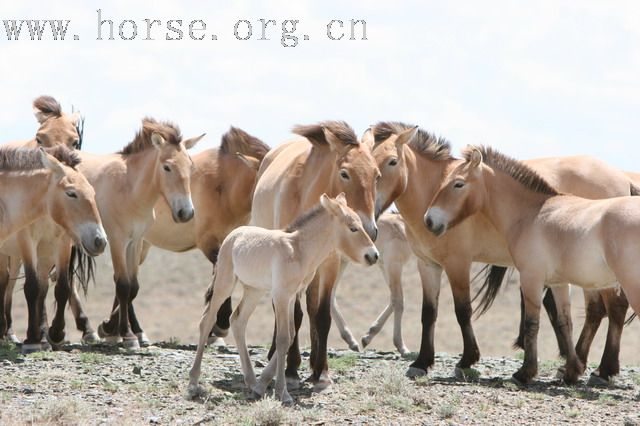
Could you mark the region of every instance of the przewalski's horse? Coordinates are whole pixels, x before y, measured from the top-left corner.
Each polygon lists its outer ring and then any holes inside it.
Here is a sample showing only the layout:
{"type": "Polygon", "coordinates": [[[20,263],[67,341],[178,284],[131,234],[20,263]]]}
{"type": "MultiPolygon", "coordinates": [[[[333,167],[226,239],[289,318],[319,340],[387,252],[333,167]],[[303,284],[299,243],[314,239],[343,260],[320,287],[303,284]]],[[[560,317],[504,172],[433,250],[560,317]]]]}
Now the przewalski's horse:
{"type": "MultiPolygon", "coordinates": [[[[507,266],[512,264],[511,258],[502,238],[488,220],[481,215],[474,215],[438,239],[424,227],[423,216],[447,172],[462,162],[451,156],[449,143],[422,130],[407,140],[406,134],[416,127],[401,123],[385,122],[376,124],[364,137],[373,147],[372,152],[383,175],[378,185],[376,203],[378,211],[383,211],[394,201],[406,224],[407,237],[415,254],[424,262],[421,278],[423,288],[422,337],[419,355],[409,368],[407,375],[414,376],[425,374],[434,361],[434,334],[440,288],[440,281],[443,268],[447,274],[453,293],[456,315],[463,337],[464,351],[456,370],[468,368],[478,360],[480,355],[471,324],[470,269],[472,261],[507,266]]],[[[528,165],[553,170],[554,181],[565,191],[587,196],[597,191],[601,198],[629,195],[630,187],[628,178],[618,170],[590,157],[568,157],[561,161],[557,158],[531,160],[528,165]]],[[[564,293],[559,297],[568,299],[568,289],[555,288],[555,293],[564,293]]]]}
{"type": "MultiPolygon", "coordinates": [[[[525,354],[523,366],[513,375],[520,383],[529,383],[537,374],[537,336],[542,296],[545,286],[565,285],[572,283],[591,290],[614,287],[618,282],[635,312],[640,312],[640,280],[636,257],[640,250],[640,197],[623,197],[601,200],[590,200],[560,193],[531,168],[488,147],[468,147],[463,153],[465,161],[451,170],[438,191],[424,217],[426,226],[435,235],[442,235],[478,212],[490,221],[505,240],[514,263],[519,272],[525,307],[525,354]]],[[[575,382],[585,368],[578,358],[568,335],[565,381],[575,382]]]]}
{"type": "MultiPolygon", "coordinates": [[[[0,147],[0,200],[3,207],[2,223],[0,227],[0,242],[4,243],[12,234],[42,218],[48,216],[70,236],[75,243],[92,255],[96,255],[102,252],[106,245],[106,238],[97,209],[94,190],[85,177],[74,169],[80,161],[76,154],[63,146],[58,146],[51,149],[52,156],[40,149],[14,148],[0,147]]],[[[41,346],[41,321],[39,317],[40,291],[37,280],[27,280],[24,288],[29,310],[29,325],[23,351],[39,350],[41,346]]],[[[6,335],[5,304],[2,302],[0,320],[0,335],[6,335]]],[[[35,274],[35,270],[27,273],[35,274]]]]}
{"type": "Polygon", "coordinates": [[[69,114],[64,113],[61,106],[57,100],[50,96],[40,96],[33,101],[33,109],[35,117],[40,125],[34,138],[26,141],[14,142],[8,143],[7,146],[16,147],[23,147],[34,148],[38,146],[47,147],[53,147],[57,145],[64,145],[70,148],[80,148],[81,136],[78,132],[77,126],[81,120],[80,113],[76,112],[69,114]]]}
{"type": "MultiPolygon", "coordinates": [[[[361,338],[362,348],[366,347],[381,330],[392,313],[394,317],[393,326],[393,342],[398,351],[404,356],[410,352],[404,342],[402,335],[402,318],[404,307],[404,302],[402,284],[402,275],[403,267],[413,259],[417,260],[418,271],[421,276],[425,273],[423,262],[415,257],[407,240],[404,221],[399,213],[384,213],[377,219],[377,225],[379,230],[376,245],[380,253],[379,265],[390,291],[390,299],[388,304],[371,325],[366,335],[361,338]]],[[[350,331],[340,312],[334,296],[331,313],[342,337],[352,350],[359,351],[360,347],[350,331]]]]}
{"type": "Polygon", "coordinates": [[[110,319],[100,325],[98,331],[102,338],[113,341],[122,340],[123,346],[129,348],[139,347],[138,338],[131,330],[130,323],[137,323],[130,305],[139,290],[137,274],[144,234],[154,221],[154,206],[162,196],[171,207],[173,221],[186,222],[192,219],[194,212],[190,190],[190,179],[193,163],[187,152],[204,136],[183,140],[180,131],[175,125],[145,118],[133,141],[116,154],[98,155],[78,152],[82,159],[80,169],[96,189],[98,206],[108,238],[114,271],[116,295],[110,319]]]}
{"type": "MultiPolygon", "coordinates": [[[[314,125],[294,127],[293,132],[304,137],[284,144],[270,151],[265,158],[260,168],[253,199],[251,224],[270,229],[282,229],[289,225],[296,217],[316,204],[322,192],[334,196],[341,192],[345,192],[348,204],[361,218],[364,228],[373,240],[377,235],[374,212],[376,182],[380,174],[368,147],[359,142],[353,130],[345,122],[327,121],[314,125]]],[[[327,363],[327,339],[331,321],[330,311],[332,290],[341,270],[341,260],[338,254],[332,253],[320,266],[307,291],[307,309],[310,317],[312,378],[318,390],[331,384],[327,363]]],[[[296,336],[289,355],[286,375],[292,386],[298,385],[299,380],[297,372],[301,360],[296,336]]],[[[297,300],[295,312],[296,331],[302,322],[302,311],[297,300]]]]}
{"type": "Polygon", "coordinates": [[[378,251],[365,230],[358,214],[348,207],[345,195],[341,193],[334,200],[323,194],[320,198],[320,205],[300,216],[284,230],[270,230],[253,226],[243,226],[231,232],[221,246],[218,266],[211,287],[211,296],[200,323],[200,335],[197,353],[190,374],[190,394],[197,394],[202,358],[208,335],[213,325],[219,308],[230,296],[238,280],[244,288],[242,299],[233,314],[231,327],[238,346],[245,384],[261,397],[276,374],[275,396],[286,404],[292,404],[293,400],[287,390],[285,375],[285,356],[295,336],[294,307],[298,294],[304,291],[311,281],[321,263],[333,252],[337,252],[356,263],[372,265],[378,260],[378,251]],[[258,381],[255,377],[245,339],[247,321],[266,292],[270,294],[274,306],[277,332],[275,354],[264,369],[258,381]]]}

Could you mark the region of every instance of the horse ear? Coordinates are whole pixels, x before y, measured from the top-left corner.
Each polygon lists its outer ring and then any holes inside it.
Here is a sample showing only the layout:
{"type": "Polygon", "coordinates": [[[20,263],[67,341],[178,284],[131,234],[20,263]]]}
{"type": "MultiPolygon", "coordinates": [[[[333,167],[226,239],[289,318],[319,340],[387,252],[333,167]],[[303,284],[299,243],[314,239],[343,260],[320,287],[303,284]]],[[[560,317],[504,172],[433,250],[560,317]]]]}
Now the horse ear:
{"type": "Polygon", "coordinates": [[[371,149],[372,149],[375,143],[373,132],[371,127],[369,127],[363,134],[361,139],[361,143],[366,146],[367,146],[371,149]]]}
{"type": "Polygon", "coordinates": [[[37,108],[34,108],[33,111],[35,117],[39,124],[42,124],[50,118],[56,115],[52,113],[48,113],[44,112],[37,108]]]}
{"type": "Polygon", "coordinates": [[[236,152],[236,156],[249,168],[257,171],[259,168],[261,163],[260,160],[254,157],[240,153],[241,152],[236,152]]]}
{"type": "Polygon", "coordinates": [[[335,199],[338,203],[344,205],[342,206],[347,206],[347,203],[346,196],[344,192],[341,192],[337,197],[336,195],[335,199]]]}
{"type": "Polygon", "coordinates": [[[183,143],[186,149],[190,149],[196,145],[206,134],[207,133],[203,133],[202,135],[184,140],[183,143]]]}
{"type": "Polygon", "coordinates": [[[338,206],[337,202],[332,199],[325,193],[323,193],[320,198],[320,202],[323,207],[330,213],[335,216],[337,216],[340,212],[339,206],[338,206]]]}
{"type": "Polygon", "coordinates": [[[470,164],[471,168],[475,168],[479,166],[482,163],[483,159],[482,154],[479,149],[475,148],[474,147],[471,153],[470,162],[470,164]]]}
{"type": "Polygon", "coordinates": [[[395,141],[396,145],[403,145],[409,143],[414,138],[418,131],[419,126],[414,126],[414,127],[403,131],[403,132],[399,133],[395,141]]]}
{"type": "Polygon", "coordinates": [[[335,134],[325,127],[322,128],[326,140],[328,143],[332,151],[340,151],[346,148],[345,143],[338,138],[335,134]]]}
{"type": "Polygon", "coordinates": [[[158,133],[154,132],[151,136],[151,141],[155,148],[159,148],[166,144],[166,140],[158,133]]]}
{"type": "Polygon", "coordinates": [[[54,157],[48,154],[43,148],[39,148],[40,158],[42,163],[44,167],[52,171],[55,176],[60,176],[60,177],[64,175],[64,169],[61,163],[54,157]]]}

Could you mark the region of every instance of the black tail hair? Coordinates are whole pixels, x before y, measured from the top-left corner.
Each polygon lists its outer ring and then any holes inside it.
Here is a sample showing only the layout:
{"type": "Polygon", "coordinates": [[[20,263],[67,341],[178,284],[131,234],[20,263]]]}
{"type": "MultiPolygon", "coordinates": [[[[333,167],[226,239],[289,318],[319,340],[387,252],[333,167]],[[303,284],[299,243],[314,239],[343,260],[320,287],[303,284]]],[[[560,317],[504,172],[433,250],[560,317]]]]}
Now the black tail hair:
{"type": "Polygon", "coordinates": [[[81,247],[74,245],[72,248],[69,264],[69,280],[70,286],[74,286],[74,277],[77,277],[82,287],[85,296],[87,295],[89,283],[91,281],[95,282],[95,277],[96,263],[94,258],[86,254],[81,247]]]}
{"type": "Polygon", "coordinates": [[[630,183],[630,195],[633,196],[640,196],[640,188],[633,183],[630,183]]]}
{"type": "Polygon", "coordinates": [[[508,268],[500,266],[492,265],[488,269],[488,271],[485,276],[484,282],[481,287],[476,293],[472,300],[474,303],[480,296],[480,301],[474,312],[477,318],[483,315],[492,305],[501,287],[508,268]]]}
{"type": "Polygon", "coordinates": [[[630,325],[633,320],[637,317],[637,314],[634,312],[625,320],[624,325],[626,326],[630,325]]]}

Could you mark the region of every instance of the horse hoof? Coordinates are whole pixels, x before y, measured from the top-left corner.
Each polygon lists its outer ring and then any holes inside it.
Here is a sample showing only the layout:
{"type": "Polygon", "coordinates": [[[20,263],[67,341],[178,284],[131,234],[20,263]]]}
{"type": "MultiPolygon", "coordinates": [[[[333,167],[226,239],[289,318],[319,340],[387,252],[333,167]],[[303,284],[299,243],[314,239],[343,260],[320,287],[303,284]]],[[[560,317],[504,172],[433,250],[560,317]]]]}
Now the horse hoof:
{"type": "Polygon", "coordinates": [[[288,390],[296,390],[300,389],[301,385],[301,382],[299,377],[287,377],[285,379],[286,381],[286,385],[288,390]]]}
{"type": "Polygon", "coordinates": [[[330,389],[333,383],[332,379],[330,377],[327,373],[322,373],[320,377],[314,385],[313,390],[314,392],[319,393],[324,392],[330,389]]]}
{"type": "Polygon", "coordinates": [[[254,399],[260,399],[264,396],[266,389],[267,388],[260,384],[257,384],[252,387],[251,388],[251,398],[254,399]]]}
{"type": "Polygon", "coordinates": [[[350,351],[351,350],[355,352],[360,352],[360,347],[357,342],[354,341],[349,344],[350,351]]]}
{"type": "Polygon", "coordinates": [[[560,380],[564,379],[566,372],[566,370],[565,366],[559,366],[556,372],[555,378],[560,380]]]}
{"type": "Polygon", "coordinates": [[[139,332],[141,333],[136,333],[136,336],[138,340],[140,347],[146,347],[150,346],[151,343],[149,338],[148,338],[144,332],[139,332]]]}
{"type": "Polygon", "coordinates": [[[285,393],[281,399],[282,405],[286,407],[292,407],[295,403],[294,399],[287,393],[289,392],[285,392],[285,393]]]}
{"type": "Polygon", "coordinates": [[[42,344],[40,343],[23,343],[21,349],[21,354],[26,355],[42,351],[42,344]]]}
{"type": "Polygon", "coordinates": [[[612,376],[609,380],[608,380],[598,375],[599,374],[592,373],[589,378],[587,382],[588,387],[589,386],[598,387],[606,387],[610,386],[614,384],[614,380],[612,376]]]}
{"type": "Polygon", "coordinates": [[[517,372],[512,375],[512,381],[516,384],[520,386],[525,386],[531,383],[532,379],[529,375],[524,372],[520,370],[517,371],[517,372]]]}
{"type": "Polygon", "coordinates": [[[404,346],[398,349],[398,350],[401,356],[401,357],[405,357],[412,353],[411,352],[406,346],[404,346]]]}
{"type": "Polygon", "coordinates": [[[7,334],[4,339],[7,342],[15,344],[20,344],[20,341],[15,334],[11,333],[12,334],[7,334]]]}
{"type": "Polygon", "coordinates": [[[46,332],[45,333],[45,337],[48,343],[54,351],[55,350],[61,350],[64,344],[68,343],[69,342],[64,339],[64,335],[62,339],[58,341],[54,341],[51,337],[48,331],[46,332]]]}
{"type": "Polygon", "coordinates": [[[407,377],[411,378],[415,378],[425,376],[429,373],[427,371],[421,368],[414,367],[410,366],[407,370],[405,374],[407,377]]]}
{"type": "Polygon", "coordinates": [[[223,329],[218,326],[219,325],[214,325],[214,327],[212,329],[211,334],[220,337],[225,337],[228,335],[229,329],[223,329]]]}
{"type": "Polygon", "coordinates": [[[216,347],[225,347],[226,345],[225,340],[221,337],[219,337],[215,335],[210,335],[207,341],[207,345],[209,346],[216,347]]]}
{"type": "Polygon", "coordinates": [[[364,335],[361,339],[362,349],[363,347],[363,349],[367,347],[371,340],[371,339],[365,336],[364,335]]]}
{"type": "Polygon", "coordinates": [[[126,349],[139,349],[140,345],[137,337],[135,336],[133,337],[126,337],[122,339],[122,347],[126,349]]]}
{"type": "Polygon", "coordinates": [[[100,343],[101,340],[97,333],[93,331],[89,331],[91,332],[85,332],[82,337],[81,341],[84,345],[85,344],[91,345],[100,343]]]}
{"type": "Polygon", "coordinates": [[[189,385],[185,397],[186,400],[193,400],[205,397],[207,393],[203,386],[199,385],[189,385]]]}

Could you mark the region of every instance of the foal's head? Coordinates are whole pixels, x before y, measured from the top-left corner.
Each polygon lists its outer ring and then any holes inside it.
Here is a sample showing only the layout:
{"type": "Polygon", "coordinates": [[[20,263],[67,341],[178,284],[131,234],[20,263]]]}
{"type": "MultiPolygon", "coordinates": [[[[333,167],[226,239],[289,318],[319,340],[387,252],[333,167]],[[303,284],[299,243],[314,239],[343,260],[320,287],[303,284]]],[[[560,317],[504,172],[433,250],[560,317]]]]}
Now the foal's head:
{"type": "Polygon", "coordinates": [[[389,207],[398,196],[403,193],[406,188],[408,180],[408,172],[405,160],[405,145],[413,139],[418,131],[418,126],[409,126],[398,123],[379,123],[366,131],[363,137],[363,143],[369,144],[372,148],[372,154],[381,173],[381,177],[377,184],[376,193],[376,218],[389,207]]]}
{"type": "Polygon", "coordinates": [[[62,112],[61,105],[53,97],[47,96],[41,96],[33,101],[34,114],[40,126],[37,131],[36,136],[37,145],[44,147],[52,147],[58,145],[64,145],[70,148],[76,149],[80,148],[80,136],[77,129],[80,118],[80,113],[66,114],[62,112]]]}
{"type": "Polygon", "coordinates": [[[447,230],[478,211],[481,207],[486,194],[483,183],[483,157],[481,151],[474,147],[470,147],[464,153],[465,161],[456,166],[452,170],[444,179],[441,185],[424,217],[425,226],[437,236],[444,234],[447,230]]]}
{"type": "Polygon", "coordinates": [[[360,143],[352,128],[344,122],[328,121],[314,125],[294,127],[293,132],[305,137],[313,144],[314,148],[333,156],[335,162],[334,173],[330,178],[328,187],[335,193],[344,192],[350,205],[357,213],[361,219],[365,230],[372,240],[376,239],[378,230],[375,221],[375,208],[376,184],[380,176],[380,172],[375,162],[368,145],[360,143]]]}
{"type": "Polygon", "coordinates": [[[337,222],[338,230],[338,250],[354,262],[363,264],[372,265],[376,263],[379,257],[379,253],[363,226],[361,219],[347,204],[345,194],[341,193],[334,200],[323,193],[320,200],[321,204],[334,218],[337,222]]]}
{"type": "Polygon", "coordinates": [[[75,153],[59,145],[51,150],[52,155],[41,149],[39,150],[41,165],[50,170],[51,176],[49,187],[46,197],[47,208],[51,218],[69,234],[77,245],[81,245],[89,255],[94,256],[103,252],[107,243],[106,235],[102,226],[96,203],[94,189],[83,175],[74,168],[80,161],[75,153]],[[63,162],[58,161],[59,157],[63,162]]]}
{"type": "Polygon", "coordinates": [[[171,123],[158,122],[150,118],[145,118],[141,129],[136,136],[134,140],[120,152],[124,155],[129,155],[144,151],[148,149],[156,151],[154,176],[160,192],[172,210],[172,216],[175,222],[187,222],[194,217],[194,209],[191,197],[190,184],[190,179],[193,166],[193,162],[186,150],[192,148],[204,135],[183,140],[179,128],[171,123]]]}

